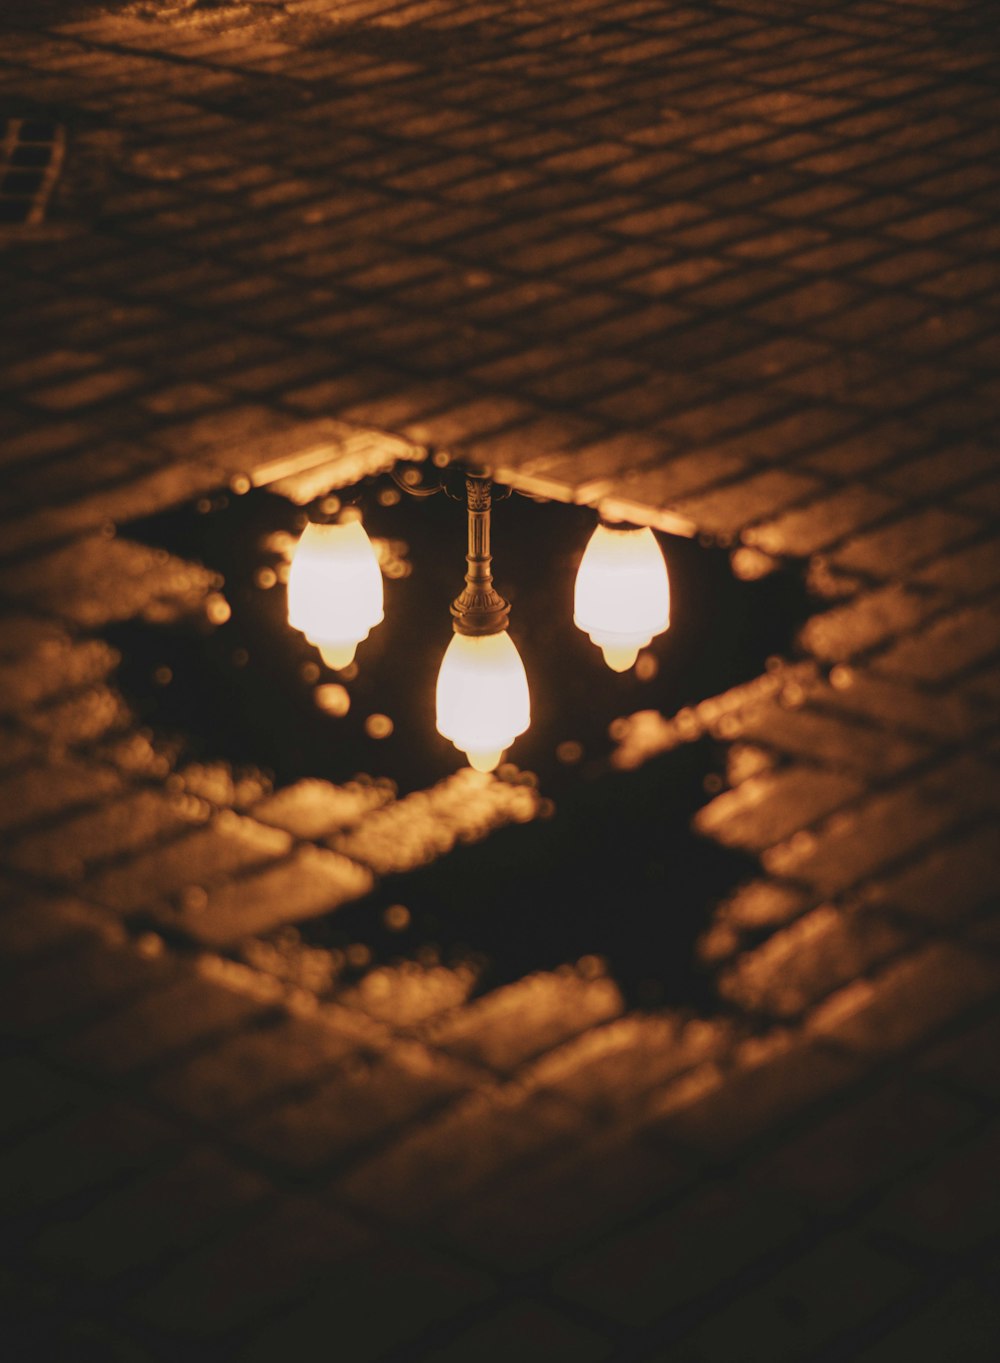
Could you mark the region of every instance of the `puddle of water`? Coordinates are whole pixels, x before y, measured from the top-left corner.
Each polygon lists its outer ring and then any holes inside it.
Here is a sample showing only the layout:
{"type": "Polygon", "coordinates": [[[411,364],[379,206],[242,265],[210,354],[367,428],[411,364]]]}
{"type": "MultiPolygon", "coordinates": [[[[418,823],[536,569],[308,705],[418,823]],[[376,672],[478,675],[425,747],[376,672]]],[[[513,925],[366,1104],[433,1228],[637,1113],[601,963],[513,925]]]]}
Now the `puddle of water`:
{"type": "MultiPolygon", "coordinates": [[[[663,539],[674,594],[672,627],[651,646],[643,672],[613,673],[572,621],[574,573],[596,520],[592,510],[513,497],[494,506],[493,545],[496,584],[512,603],[511,631],[525,662],[532,695],[532,726],[508,755],[553,804],[547,819],[509,827],[416,872],[388,878],[372,897],[303,927],[307,940],[331,947],[363,942],[376,962],[439,951],[443,959],[480,958],[485,988],[589,955],[602,956],[630,1002],[701,1002],[709,986],[693,967],[692,942],[704,926],[709,905],[753,869],[749,859],[705,842],[690,832],[690,817],[706,801],[705,781],[723,770],[721,750],[707,738],[657,758],[635,773],[611,769],[608,727],[616,717],[651,708],[668,714],[761,674],[770,655],[786,651],[809,606],[799,575],[781,572],[749,584],[733,577],[726,552],[678,539],[663,539]],[[405,931],[385,927],[383,909],[399,902],[411,911],[405,931]],[[567,763],[567,744],[583,755],[567,763]]],[[[366,488],[362,505],[369,535],[389,541],[406,574],[385,583],[385,620],[358,649],[356,677],[319,670],[317,652],[287,626],[284,586],[266,586],[282,565],[272,546],[275,532],[298,533],[301,511],[265,490],[188,507],[124,527],[123,533],[222,572],[233,616],[219,627],[124,625],[107,632],[124,656],[120,684],[146,724],[182,737],[190,758],[222,759],[271,771],[277,788],[309,775],[341,783],[362,772],[395,780],[401,794],[426,788],[462,766],[462,759],[434,727],[434,686],[441,657],[452,633],[448,605],[463,585],[465,510],[443,496],[385,506],[377,495],[394,487],[386,478],[366,488]],[[316,704],[316,683],[343,685],[351,703],[345,716],[326,714],[316,704]],[[388,716],[392,734],[373,738],[371,716],[388,716]]]]}

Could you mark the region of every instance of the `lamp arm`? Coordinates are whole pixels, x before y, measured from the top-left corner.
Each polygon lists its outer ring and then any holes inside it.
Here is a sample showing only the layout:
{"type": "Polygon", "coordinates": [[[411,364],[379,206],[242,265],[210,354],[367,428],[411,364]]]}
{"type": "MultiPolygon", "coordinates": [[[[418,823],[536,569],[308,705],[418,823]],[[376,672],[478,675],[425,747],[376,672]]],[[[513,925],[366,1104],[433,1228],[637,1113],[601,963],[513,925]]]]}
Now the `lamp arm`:
{"type": "Polygon", "coordinates": [[[468,530],[467,565],[464,589],[451,605],[455,632],[470,635],[486,635],[498,633],[507,628],[510,606],[493,585],[490,533],[491,529],[492,481],[488,475],[466,473],[467,526],[468,530]]]}

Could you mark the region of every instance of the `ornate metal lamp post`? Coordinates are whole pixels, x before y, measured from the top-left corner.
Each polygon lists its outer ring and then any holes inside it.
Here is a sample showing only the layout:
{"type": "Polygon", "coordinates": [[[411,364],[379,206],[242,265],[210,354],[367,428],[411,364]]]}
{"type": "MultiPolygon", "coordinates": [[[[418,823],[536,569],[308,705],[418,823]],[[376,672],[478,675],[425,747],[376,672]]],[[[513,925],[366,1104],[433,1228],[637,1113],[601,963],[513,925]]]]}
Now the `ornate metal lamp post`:
{"type": "Polygon", "coordinates": [[[438,731],[464,753],[475,769],[488,772],[497,766],[505,749],[530,726],[530,701],[526,673],[518,651],[507,631],[510,607],[493,585],[490,541],[492,485],[488,475],[468,474],[466,480],[468,531],[467,569],[464,589],[451,605],[454,635],[442,661],[437,683],[436,710],[438,731]]]}

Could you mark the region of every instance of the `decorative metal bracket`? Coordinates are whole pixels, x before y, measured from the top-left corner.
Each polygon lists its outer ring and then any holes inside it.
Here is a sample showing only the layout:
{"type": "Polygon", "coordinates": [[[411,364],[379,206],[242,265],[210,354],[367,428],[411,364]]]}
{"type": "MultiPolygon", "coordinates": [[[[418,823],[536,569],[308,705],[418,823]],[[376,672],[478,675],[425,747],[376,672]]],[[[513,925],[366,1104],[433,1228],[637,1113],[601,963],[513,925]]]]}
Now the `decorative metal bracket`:
{"type": "MultiPolygon", "coordinates": [[[[424,499],[442,492],[451,500],[467,505],[466,479],[468,475],[458,463],[453,463],[448,455],[439,456],[432,447],[428,447],[428,452],[437,468],[429,480],[425,480],[424,471],[428,465],[410,464],[402,473],[396,468],[389,470],[389,476],[399,489],[411,498],[424,499]]],[[[492,483],[492,500],[494,504],[509,498],[516,489],[492,483]]],[[[486,477],[486,474],[473,474],[474,477],[486,477]]],[[[520,494],[538,500],[528,493],[520,494]]]]}
{"type": "Polygon", "coordinates": [[[468,635],[486,635],[498,633],[507,627],[510,610],[509,604],[495,589],[492,576],[490,538],[492,498],[492,481],[488,475],[466,473],[466,496],[468,519],[467,569],[464,589],[451,605],[454,631],[468,635]]]}

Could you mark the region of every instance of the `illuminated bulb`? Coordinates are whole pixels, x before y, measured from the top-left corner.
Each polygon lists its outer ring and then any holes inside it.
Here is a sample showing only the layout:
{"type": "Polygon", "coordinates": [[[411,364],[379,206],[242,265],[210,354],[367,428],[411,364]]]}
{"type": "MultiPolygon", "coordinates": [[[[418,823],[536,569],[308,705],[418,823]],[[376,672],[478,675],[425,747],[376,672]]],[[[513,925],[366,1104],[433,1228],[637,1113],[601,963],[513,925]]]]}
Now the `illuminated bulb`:
{"type": "Polygon", "coordinates": [[[456,632],[443,658],[437,682],[437,730],[467,756],[470,765],[478,771],[489,772],[497,766],[504,751],[530,725],[530,701],[526,673],[518,651],[507,631],[485,635],[468,635],[456,632]]]}
{"type": "Polygon", "coordinates": [[[383,618],[383,582],[375,551],[359,519],[353,519],[337,524],[308,523],[294,551],[288,582],[288,618],[291,626],[304,633],[309,642],[317,646],[326,665],[340,671],[352,662],[357,646],[383,618]]]}
{"type": "Polygon", "coordinates": [[[670,620],[670,592],[665,559],[650,528],[619,528],[598,524],[586,548],[576,578],[573,622],[601,648],[606,664],[615,672],[625,672],[635,663],[639,650],[668,628],[670,620]]]}

